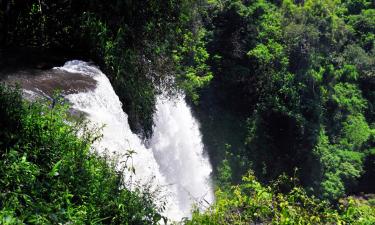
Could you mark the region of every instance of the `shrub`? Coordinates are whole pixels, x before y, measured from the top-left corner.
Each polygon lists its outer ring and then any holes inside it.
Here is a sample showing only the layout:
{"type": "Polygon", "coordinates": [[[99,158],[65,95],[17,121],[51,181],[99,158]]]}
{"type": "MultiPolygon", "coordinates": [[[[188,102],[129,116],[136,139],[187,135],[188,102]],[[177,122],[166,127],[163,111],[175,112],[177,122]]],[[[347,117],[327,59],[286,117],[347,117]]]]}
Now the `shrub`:
{"type": "Polygon", "coordinates": [[[295,186],[295,180],[282,176],[276,181],[270,185],[264,186],[260,184],[252,173],[247,174],[249,175],[243,177],[243,181],[240,185],[234,186],[230,189],[226,191],[218,190],[216,193],[217,198],[215,203],[204,213],[197,210],[194,212],[191,220],[185,222],[190,225],[195,224],[206,224],[212,225],[221,224],[317,224],[373,224],[375,220],[375,216],[374,207],[371,207],[370,203],[364,200],[357,200],[353,198],[343,199],[339,210],[332,209],[327,202],[308,196],[302,188],[295,186]],[[291,187],[285,190],[287,186],[291,187]]]}
{"type": "Polygon", "coordinates": [[[91,151],[91,144],[100,137],[98,130],[87,129],[87,123],[83,119],[71,119],[67,111],[68,106],[58,99],[53,102],[40,102],[30,103],[22,102],[20,93],[8,87],[0,86],[1,115],[3,120],[16,122],[7,124],[0,124],[2,133],[7,134],[0,145],[1,152],[0,159],[0,224],[54,224],[61,223],[84,224],[92,223],[99,224],[155,224],[162,218],[158,209],[153,202],[152,194],[137,190],[131,191],[127,189],[122,173],[116,171],[114,162],[108,157],[99,156],[91,151]],[[7,140],[7,137],[14,137],[11,146],[7,140]],[[12,115],[8,112],[20,112],[12,115]]]}

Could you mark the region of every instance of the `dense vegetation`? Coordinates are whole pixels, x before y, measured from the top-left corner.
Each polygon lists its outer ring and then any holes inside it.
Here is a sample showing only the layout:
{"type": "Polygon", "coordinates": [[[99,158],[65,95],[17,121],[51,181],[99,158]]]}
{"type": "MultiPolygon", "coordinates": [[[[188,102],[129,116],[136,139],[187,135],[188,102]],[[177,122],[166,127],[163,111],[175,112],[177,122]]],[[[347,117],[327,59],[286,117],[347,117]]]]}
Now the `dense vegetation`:
{"type": "Polygon", "coordinates": [[[212,10],[212,32],[207,51],[211,54],[210,64],[214,74],[212,85],[214,96],[220,99],[223,107],[240,115],[246,122],[244,144],[244,149],[235,153],[241,157],[232,157],[233,164],[239,164],[238,159],[242,157],[243,172],[251,168],[262,182],[271,181],[284,172],[292,177],[298,167],[297,176],[308,192],[325,199],[334,201],[348,193],[374,190],[373,173],[374,135],[374,90],[375,62],[374,53],[375,9],[372,1],[264,1],[217,1],[212,10]],[[367,182],[357,182],[363,176],[367,176],[367,182]],[[372,160],[370,164],[363,163],[372,160]]]}
{"type": "MultiPolygon", "coordinates": [[[[373,193],[375,189],[374,182],[374,125],[375,33],[375,4],[371,1],[215,1],[210,20],[211,35],[208,44],[209,60],[214,76],[209,88],[202,95],[207,94],[208,102],[214,98],[220,107],[203,104],[201,113],[211,108],[218,108],[227,113],[237,115],[238,123],[247,125],[237,126],[238,134],[244,133],[242,140],[231,140],[237,149],[227,145],[221,148],[228,153],[221,153],[222,164],[217,162],[219,184],[223,177],[241,185],[233,190],[218,194],[218,201],[209,212],[202,216],[197,216],[197,221],[222,224],[231,223],[245,224],[251,221],[266,221],[278,224],[298,224],[302,218],[303,223],[340,223],[337,217],[330,221],[330,213],[317,209],[313,202],[308,206],[293,189],[280,199],[272,188],[262,191],[263,187],[251,186],[252,192],[243,191],[249,184],[238,179],[240,174],[252,169],[258,179],[264,183],[270,183],[283,173],[297,177],[307,193],[332,202],[337,206],[339,199],[345,196],[362,192],[373,193]],[[323,212],[315,222],[309,210],[323,212]],[[284,198],[291,205],[285,213],[285,207],[276,207],[284,202],[284,198]],[[298,212],[298,216],[294,217],[292,212],[298,212]],[[299,207],[308,207],[306,212],[299,207]],[[242,141],[243,145],[237,144],[242,141]]],[[[215,128],[223,117],[219,115],[206,125],[206,130],[216,133],[219,138],[215,139],[216,134],[210,134],[209,143],[220,143],[221,131],[215,128]]],[[[366,224],[355,219],[346,223],[366,224]]],[[[373,223],[374,212],[370,212],[372,219],[368,220],[367,225],[373,223]]]]}
{"type": "Polygon", "coordinates": [[[375,209],[373,205],[362,199],[349,198],[341,202],[338,210],[332,209],[327,202],[308,196],[304,190],[294,185],[295,180],[284,177],[279,178],[269,186],[262,186],[256,179],[252,173],[244,176],[241,184],[224,191],[220,190],[216,191],[216,202],[204,213],[200,213],[198,210],[194,212],[191,220],[186,223],[190,225],[209,224],[236,224],[240,225],[251,224],[348,224],[354,224],[369,225],[375,223],[375,209]]]}
{"type": "Polygon", "coordinates": [[[161,219],[160,210],[154,204],[152,194],[144,191],[135,190],[131,191],[123,187],[127,185],[123,175],[115,170],[115,164],[109,158],[97,155],[90,150],[90,145],[100,137],[97,131],[87,129],[85,121],[68,118],[67,107],[61,102],[29,103],[23,102],[20,92],[0,84],[0,171],[0,224],[57,224],[61,223],[84,224],[154,224],[161,219]],[[76,133],[81,133],[79,139],[76,133]],[[70,126],[66,123],[68,119],[70,126]]]}
{"type": "MultiPolygon", "coordinates": [[[[150,135],[156,94],[163,92],[173,93],[180,88],[184,90],[202,124],[203,137],[214,166],[218,190],[216,203],[205,213],[195,212],[190,224],[246,224],[259,222],[280,224],[345,224],[374,224],[374,200],[366,200],[375,189],[375,3],[371,0],[229,0],[115,1],[61,0],[55,1],[41,0],[37,1],[1,1],[0,16],[0,39],[2,48],[26,47],[80,52],[100,65],[109,77],[127,112],[132,129],[146,136],[150,135]],[[288,185],[278,183],[282,174],[296,179],[298,184],[288,185]],[[250,170],[255,173],[246,175],[250,170]]],[[[56,215],[57,221],[89,221],[95,218],[116,218],[117,213],[126,216],[136,212],[148,213],[149,217],[135,217],[150,223],[160,217],[150,198],[126,190],[118,191],[120,177],[105,160],[88,152],[91,136],[86,140],[77,139],[73,134],[79,128],[69,127],[55,116],[56,127],[50,127],[49,112],[65,115],[62,111],[35,104],[26,107],[21,100],[13,102],[3,99],[12,91],[2,88],[2,109],[0,136],[4,168],[15,165],[9,172],[22,171],[10,175],[12,183],[1,183],[9,189],[3,189],[0,204],[8,203],[2,212],[3,218],[33,222],[38,218],[53,221],[48,215],[56,215]],[[94,185],[81,188],[61,178],[47,175],[56,167],[65,168],[69,173],[86,168],[89,172],[81,179],[93,179],[94,185]],[[28,200],[35,188],[47,184],[55,187],[58,198],[28,200]],[[36,149],[48,142],[52,136],[31,132],[34,128],[67,140],[50,147],[50,156],[36,149]],[[77,150],[90,159],[102,171],[92,171],[90,165],[78,163],[79,158],[65,158],[77,150]],[[88,196],[104,179],[109,179],[100,201],[96,195],[88,196]],[[121,212],[103,207],[120,205],[132,198],[133,205],[124,205],[121,212]],[[73,210],[71,214],[62,213],[47,214],[48,210],[67,209],[68,205],[73,210]],[[54,151],[67,143],[73,144],[64,153],[54,151]],[[55,157],[47,163],[39,161],[38,154],[42,157],[55,157]],[[63,196],[64,190],[75,191],[72,195],[63,196]],[[32,184],[25,188],[17,187],[24,182],[32,184]],[[48,201],[58,199],[58,204],[48,201]],[[20,178],[13,180],[18,173],[20,178]]]]}

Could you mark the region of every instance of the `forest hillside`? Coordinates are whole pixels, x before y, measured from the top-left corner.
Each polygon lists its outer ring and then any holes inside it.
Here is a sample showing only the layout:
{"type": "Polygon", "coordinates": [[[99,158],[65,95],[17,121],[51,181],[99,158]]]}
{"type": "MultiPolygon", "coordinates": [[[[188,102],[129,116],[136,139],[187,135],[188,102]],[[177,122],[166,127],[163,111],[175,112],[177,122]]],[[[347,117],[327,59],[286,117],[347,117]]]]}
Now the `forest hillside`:
{"type": "MultiPolygon", "coordinates": [[[[46,0],[16,1],[0,0],[0,224],[155,224],[160,223],[199,224],[375,224],[375,2],[371,0],[153,0],[143,1],[119,0],[110,1],[88,0],[46,0]],[[156,149],[155,132],[158,126],[168,130],[168,140],[162,143],[178,143],[167,149],[169,155],[198,145],[199,157],[207,157],[207,166],[198,167],[196,162],[178,163],[168,167],[168,172],[179,171],[191,180],[178,181],[184,187],[197,181],[192,178],[193,170],[184,165],[207,169],[210,178],[204,185],[212,188],[215,201],[204,199],[189,209],[190,214],[178,221],[171,221],[165,213],[168,202],[160,203],[156,194],[145,187],[133,188],[126,181],[126,174],[137,174],[137,170],[126,164],[122,168],[112,156],[92,151],[93,147],[106,133],[105,129],[93,129],[87,116],[78,117],[72,112],[73,106],[63,99],[68,93],[56,92],[48,97],[31,102],[25,98],[25,88],[20,80],[18,86],[9,84],[10,75],[22,71],[47,72],[73,59],[85,60],[88,65],[96,65],[108,78],[121,103],[131,130],[140,139],[145,149],[156,149]],[[184,114],[192,117],[173,119],[181,124],[167,126],[172,120],[155,120],[161,109],[160,96],[172,99],[183,97],[184,114]],[[189,137],[188,127],[199,127],[199,136],[189,137]],[[180,125],[186,121],[193,121],[185,126],[180,125]],[[196,139],[200,143],[190,145],[196,139]]],[[[156,160],[161,168],[168,159],[156,154],[156,160]]],[[[129,159],[139,149],[131,149],[129,159]]],[[[65,84],[66,80],[60,78],[57,84],[65,84]]]]}

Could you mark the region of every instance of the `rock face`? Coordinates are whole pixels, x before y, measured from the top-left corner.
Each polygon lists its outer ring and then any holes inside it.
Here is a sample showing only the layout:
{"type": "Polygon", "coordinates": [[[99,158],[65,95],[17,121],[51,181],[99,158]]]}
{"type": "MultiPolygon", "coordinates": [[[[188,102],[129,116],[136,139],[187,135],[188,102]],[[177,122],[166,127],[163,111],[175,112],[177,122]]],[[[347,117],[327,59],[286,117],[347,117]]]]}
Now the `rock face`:
{"type": "Polygon", "coordinates": [[[90,90],[94,90],[96,86],[96,81],[91,77],[82,75],[81,73],[74,73],[54,68],[53,69],[45,70],[32,69],[28,70],[21,70],[14,72],[4,73],[6,72],[1,72],[0,77],[1,77],[0,81],[5,83],[14,85],[18,84],[23,90],[26,98],[33,98],[39,96],[49,97],[53,95],[54,91],[59,90],[62,95],[66,95],[89,91],[90,90]]]}

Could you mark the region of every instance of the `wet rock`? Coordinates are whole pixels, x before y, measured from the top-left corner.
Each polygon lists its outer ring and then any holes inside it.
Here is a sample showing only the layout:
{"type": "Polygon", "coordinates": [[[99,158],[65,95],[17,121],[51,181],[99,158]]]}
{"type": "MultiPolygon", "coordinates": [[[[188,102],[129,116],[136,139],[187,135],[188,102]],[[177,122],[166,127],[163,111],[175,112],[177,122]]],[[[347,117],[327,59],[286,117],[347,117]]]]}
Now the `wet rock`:
{"type": "Polygon", "coordinates": [[[96,82],[93,78],[77,73],[72,73],[65,71],[57,69],[42,70],[34,69],[29,69],[27,70],[21,70],[16,72],[6,73],[6,75],[3,71],[0,75],[1,81],[7,83],[7,84],[18,85],[23,89],[26,94],[26,97],[32,98],[38,96],[44,96],[49,97],[53,96],[54,92],[59,91],[62,95],[66,95],[71,94],[93,90],[96,86],[96,82]]]}

